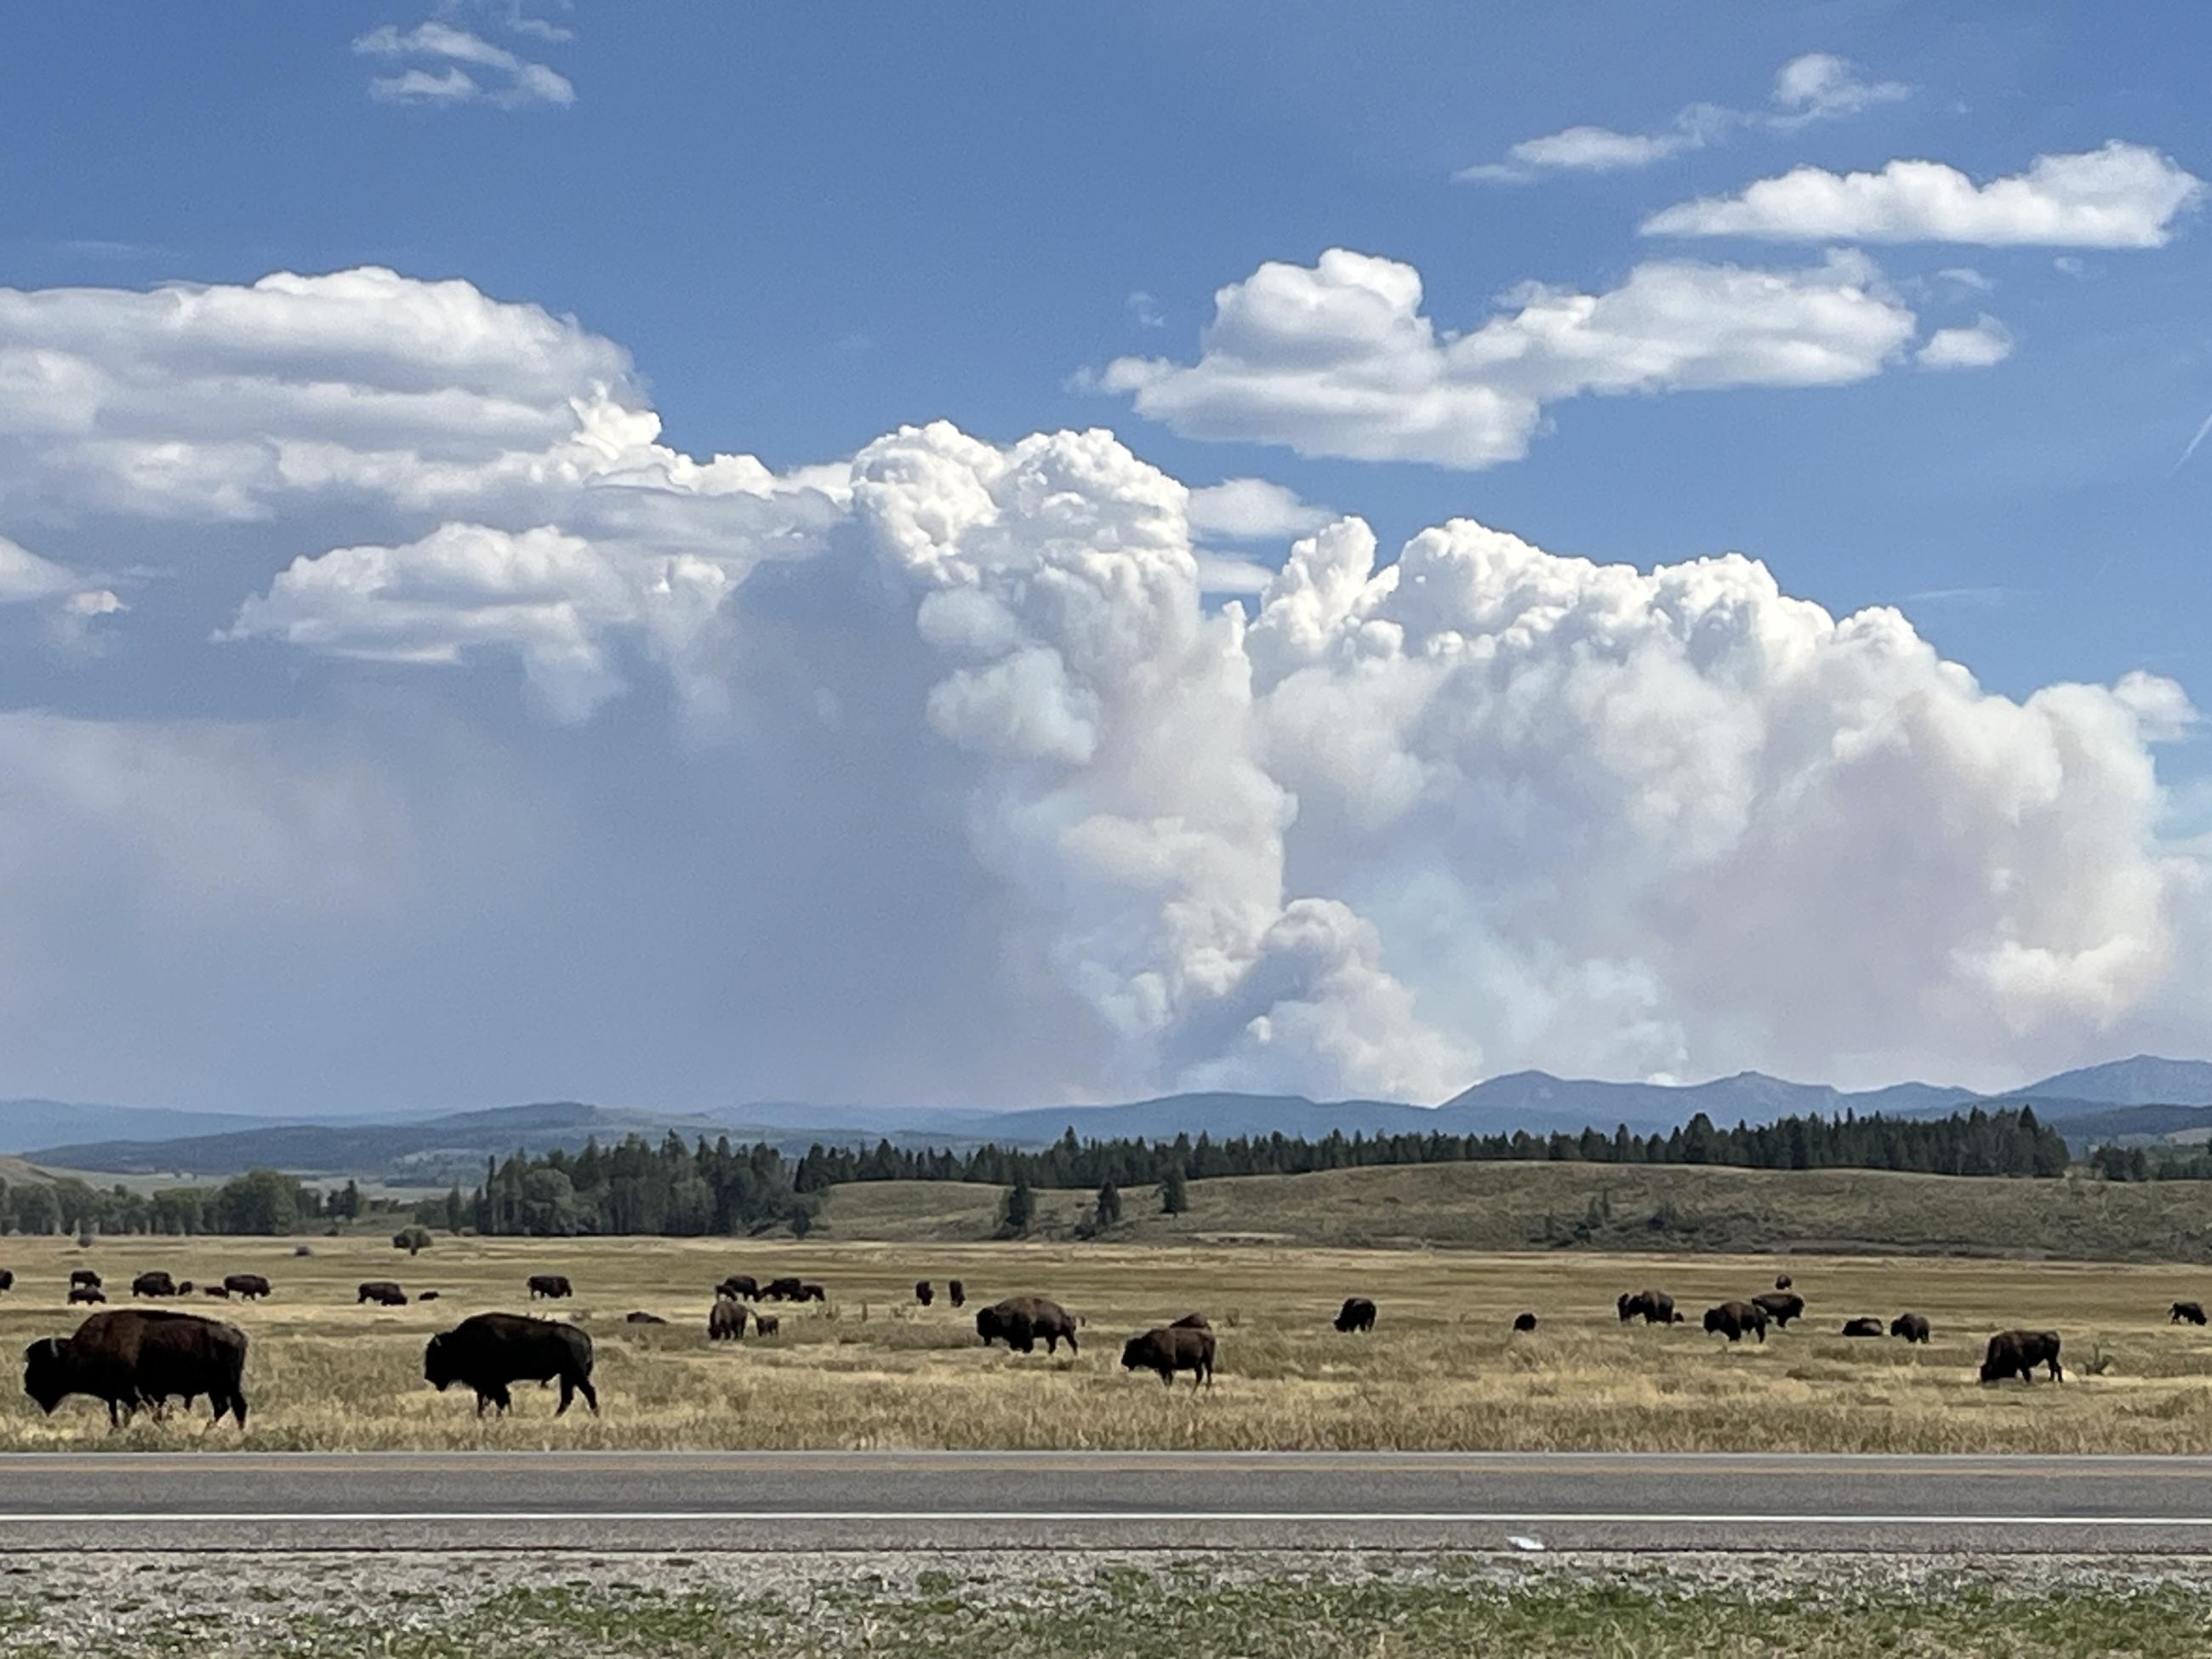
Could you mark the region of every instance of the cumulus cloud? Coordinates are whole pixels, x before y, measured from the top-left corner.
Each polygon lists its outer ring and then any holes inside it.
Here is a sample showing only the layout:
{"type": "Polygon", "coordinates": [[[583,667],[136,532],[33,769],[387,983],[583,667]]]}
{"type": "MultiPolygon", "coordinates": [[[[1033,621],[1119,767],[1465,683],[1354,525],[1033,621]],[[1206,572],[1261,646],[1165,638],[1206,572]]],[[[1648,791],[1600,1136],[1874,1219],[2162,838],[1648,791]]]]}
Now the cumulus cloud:
{"type": "Polygon", "coordinates": [[[1232,541],[1272,540],[1316,531],[1335,516],[1330,509],[1304,501],[1287,486],[1256,477],[1241,477],[1190,490],[1188,512],[1190,523],[1196,531],[1232,541]]]}
{"type": "Polygon", "coordinates": [[[1468,167],[1453,175],[1461,182],[1527,183],[1552,172],[1607,173],[1639,169],[1718,141],[1742,127],[1790,132],[1814,122],[1856,114],[1874,105],[1903,99],[1910,90],[1900,83],[1866,81],[1854,64],[1832,54],[1811,53],[1788,61],[1777,74],[1766,109],[1743,112],[1707,103],[1692,104],[1680,111],[1664,131],[1629,134],[1599,125],[1580,125],[1511,145],[1504,161],[1468,167]]]}
{"type": "Polygon", "coordinates": [[[1644,234],[1684,236],[1733,236],[1794,241],[1948,242],[1971,245],[2148,248],[2165,246],[2178,216],[2202,199],[2203,183],[2153,148],[2115,140],[2092,152],[2038,156],[2026,173],[1978,185],[1960,170],[1931,161],[1897,160],[1878,171],[1838,174],[1808,166],[1754,183],[1735,196],[1698,198],[1663,210],[1644,221],[1644,234]]]}
{"type": "Polygon", "coordinates": [[[1998,319],[1984,313],[1972,325],[1936,330],[1917,352],[1915,360],[1922,368],[1936,369],[1984,368],[1994,366],[2010,356],[2014,343],[2008,329],[1998,319]]]}
{"type": "Polygon", "coordinates": [[[539,104],[563,107],[576,101],[574,84],[548,65],[531,61],[466,29],[432,19],[404,31],[392,24],[382,25],[356,38],[352,49],[358,54],[387,58],[426,58],[442,61],[447,66],[434,73],[416,66],[392,76],[372,78],[371,96],[387,101],[453,104],[482,98],[505,109],[539,104]],[[488,91],[462,64],[489,71],[498,79],[488,91]]]}
{"type": "MultiPolygon", "coordinates": [[[[714,1048],[720,1096],[1026,1099],[1230,1085],[1437,1098],[1483,1072],[1526,1065],[1628,1076],[1765,1068],[1863,1082],[1914,1073],[1993,1084],[2203,1027],[2212,941],[2200,855],[2164,842],[2154,748],[2197,729],[2184,689],[2155,675],[1996,696],[1887,608],[1838,618],[1735,555],[1644,571],[1563,556],[1465,520],[1423,531],[1388,557],[1359,518],[1310,526],[1251,605],[1209,602],[1203,537],[1232,514],[1305,511],[1272,492],[1194,493],[1100,431],[986,442],[943,424],[900,429],[837,461],[792,471],[668,449],[623,353],[571,322],[384,273],[230,289],[6,296],[0,349],[34,351],[77,397],[0,447],[0,501],[123,424],[137,444],[177,446],[176,488],[115,498],[149,521],[198,514],[206,464],[258,519],[211,531],[291,544],[226,629],[229,672],[307,673],[353,693],[314,723],[102,722],[0,712],[0,1048],[37,1046],[90,978],[42,952],[191,967],[194,1018],[210,1029],[349,1030],[364,996],[422,1022],[457,1076],[482,1076],[481,986],[496,984],[507,1052],[599,1087],[617,1048],[630,1098],[714,1048]],[[483,673],[511,665],[550,721],[485,706],[483,673]],[[670,738],[653,718],[665,687],[719,714],[670,738]],[[237,444],[290,461],[224,471],[237,444]]],[[[1495,335],[1424,332],[1413,273],[1374,261],[1362,295],[1285,290],[1224,333],[1241,352],[1310,301],[1325,324],[1279,346],[1329,374],[1409,325],[1433,355],[1469,346],[1500,396],[1705,381],[1761,362],[1767,273],[1737,273],[1729,333],[1644,325],[1707,294],[1714,267],[1600,296],[1524,295],[1495,335]]]]}
{"type": "Polygon", "coordinates": [[[1505,296],[1506,307],[1467,334],[1443,331],[1422,311],[1422,276],[1409,264],[1335,248],[1309,268],[1273,262],[1220,290],[1195,363],[1125,357],[1109,365],[1098,384],[1132,396],[1138,412],[1191,438],[1283,443],[1305,454],[1479,468],[1524,456],[1548,404],[1584,394],[1753,386],[1839,386],[1877,374],[1912,338],[1917,319],[1863,256],[1837,252],[1813,268],[1778,270],[1682,261],[1647,262],[1634,268],[1619,287],[1596,295],[1531,283],[1505,296]]]}

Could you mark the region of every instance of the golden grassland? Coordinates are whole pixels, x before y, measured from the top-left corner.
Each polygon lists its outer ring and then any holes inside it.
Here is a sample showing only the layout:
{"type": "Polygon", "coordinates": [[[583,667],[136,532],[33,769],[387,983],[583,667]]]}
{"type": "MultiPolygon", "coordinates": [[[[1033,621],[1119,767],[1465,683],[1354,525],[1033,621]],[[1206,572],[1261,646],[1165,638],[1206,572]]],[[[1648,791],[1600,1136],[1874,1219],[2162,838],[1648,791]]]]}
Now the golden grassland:
{"type": "MultiPolygon", "coordinates": [[[[265,1448],[987,1448],[1815,1449],[2212,1452],[2212,1333],[2166,1323],[2172,1299],[2212,1299],[2212,1271],[2184,1267],[1824,1255],[1743,1256],[1058,1244],[482,1239],[443,1236],[413,1261],[380,1235],[313,1239],[304,1259],[288,1239],[0,1239],[18,1287],[0,1298],[0,1336],[10,1347],[73,1328],[82,1313],[62,1304],[69,1269],[89,1264],[123,1303],[133,1273],[155,1266],[203,1283],[240,1270],[267,1273],[276,1292],[266,1304],[179,1303],[234,1321],[249,1334],[250,1445],[265,1448]],[[467,1394],[437,1395],[420,1377],[423,1340],[471,1311],[527,1309],[526,1274],[566,1272],[579,1294],[538,1311],[580,1322],[593,1334],[604,1416],[553,1419],[551,1395],[525,1388],[511,1419],[477,1420],[467,1394]],[[777,1339],[709,1345],[703,1330],[714,1283],[728,1272],[817,1277],[830,1287],[829,1308],[785,1307],[777,1339]],[[1221,1343],[1219,1381],[1209,1394],[1119,1369],[1125,1334],[1196,1309],[1213,1319],[1221,1343]],[[975,1304],[1021,1291],[1053,1295],[1085,1319],[1081,1357],[1018,1356],[975,1341],[975,1304]],[[1765,1288],[1779,1265],[1812,1305],[1807,1323],[1734,1349],[1697,1328],[1706,1304],[1765,1288]],[[2068,1384],[1980,1388],[1974,1368],[1989,1332],[2025,1323],[2064,1334],[2068,1384]],[[1937,1340],[1927,1348],[1834,1335],[1848,1316],[1890,1316],[1908,1307],[1930,1316],[1937,1340]],[[1675,1295],[1692,1322],[1671,1328],[1620,1326],[1613,1298],[1650,1284],[1675,1295]],[[441,1300],[391,1310],[355,1304],[355,1284],[368,1277],[441,1291],[441,1300]],[[1372,1295],[1382,1317],[1371,1337],[1340,1336],[1328,1322],[1348,1293],[1372,1295]],[[916,1308],[911,1287],[918,1278],[966,1280],[969,1309],[916,1308]],[[1516,1337],[1507,1328],[1522,1309],[1540,1313],[1539,1331],[1516,1337]],[[668,1318],[666,1328],[625,1325],[632,1309],[668,1318]]],[[[74,1400],[49,1419],[11,1387],[0,1391],[0,1448],[234,1446],[235,1432],[174,1419],[109,1436],[97,1405],[74,1400]]]]}

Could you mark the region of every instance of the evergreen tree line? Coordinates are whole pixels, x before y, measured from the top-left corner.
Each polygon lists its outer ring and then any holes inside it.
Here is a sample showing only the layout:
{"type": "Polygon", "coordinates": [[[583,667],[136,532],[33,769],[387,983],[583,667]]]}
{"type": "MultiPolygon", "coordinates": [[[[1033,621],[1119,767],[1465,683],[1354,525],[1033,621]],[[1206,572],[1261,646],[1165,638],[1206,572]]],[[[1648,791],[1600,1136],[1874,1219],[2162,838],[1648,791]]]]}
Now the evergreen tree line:
{"type": "Polygon", "coordinates": [[[2097,1147],[2086,1160],[2091,1173],[2114,1182],[2179,1181],[2212,1181],[2212,1153],[2201,1147],[2181,1149],[2165,1146],[2125,1147],[2110,1144],[2097,1147]]]}
{"type": "Polygon", "coordinates": [[[138,1194],[120,1186],[100,1189],[74,1177],[37,1182],[0,1181],[0,1234],[210,1235],[284,1236],[319,1224],[342,1223],[392,1207],[389,1200],[368,1199],[353,1182],[327,1193],[276,1170],[252,1170],[218,1186],[176,1188],[138,1194]]]}

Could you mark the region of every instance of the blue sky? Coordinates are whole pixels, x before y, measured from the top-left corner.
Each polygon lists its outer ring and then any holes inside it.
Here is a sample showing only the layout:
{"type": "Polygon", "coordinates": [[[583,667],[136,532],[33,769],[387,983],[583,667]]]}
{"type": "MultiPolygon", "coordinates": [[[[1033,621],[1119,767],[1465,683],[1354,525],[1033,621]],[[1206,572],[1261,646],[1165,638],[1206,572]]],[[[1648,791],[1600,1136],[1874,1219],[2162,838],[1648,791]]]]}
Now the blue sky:
{"type": "Polygon", "coordinates": [[[2191,704],[2208,696],[2204,532],[2212,452],[2175,465],[2211,408],[2199,7],[1133,5],[1024,16],[787,7],[418,4],[12,13],[0,62],[0,287],[91,293],[61,321],[0,323],[0,362],[97,364],[96,412],[70,426],[66,381],[18,382],[45,413],[0,430],[0,537],[40,562],[0,616],[0,707],[16,719],[15,953],[0,963],[0,1091],[330,1109],[570,1093],[702,1105],[760,1097],[1027,1101],[1211,1083],[1425,1095],[1510,1065],[1666,1076],[1755,1066],[1864,1082],[1917,1072],[1992,1084],[2199,1030],[2208,769],[2191,704]],[[1407,610],[1413,585],[1304,616],[1327,572],[1263,586],[1327,507],[1371,525],[1382,568],[1421,529],[1465,517],[1542,550],[1501,592],[1541,613],[1557,652],[1514,685],[1419,669],[1510,623],[1487,592],[1449,620],[1407,610]],[[941,420],[1004,456],[1031,433],[1110,428],[1126,456],[901,461],[981,477],[1019,551],[901,552],[903,599],[842,566],[898,538],[848,473],[884,434],[941,420]],[[1813,705],[1769,696],[1812,647],[1776,643],[1786,599],[1601,591],[1552,556],[1668,567],[1738,550],[1836,618],[1884,605],[1992,696],[1972,702],[1952,667],[1886,667],[1813,705]],[[612,407],[659,415],[652,459],[757,456],[759,508],[684,521],[603,468],[574,492],[393,477],[535,451],[610,376],[612,407]],[[129,295],[363,268],[499,302],[378,353],[313,331],[388,315],[421,290],[348,289],[315,317],[125,324],[129,295]],[[1174,712],[1148,701],[1232,600],[1255,620],[1273,599],[1284,627],[1229,650],[1252,730],[1185,787],[1174,712]],[[1158,570],[1099,578],[1098,617],[1048,617],[1050,489],[1084,499],[1098,548],[1206,556],[1204,590],[1122,611],[1158,570]],[[354,428],[266,389],[450,390],[467,408],[377,414],[374,471],[301,483],[301,458],[354,428]],[[1264,480],[1297,498],[1264,524],[1152,522],[1154,481],[1264,480]],[[1899,744],[1920,772],[1813,781],[1808,756],[1849,752],[1870,698],[1903,730],[1950,696],[1960,724],[1899,744]],[[1633,167],[1516,161],[1515,146],[1589,127],[1641,144],[1633,167]],[[1711,603],[1760,656],[1723,673],[1685,607],[1711,603]],[[1577,685],[1578,606],[1593,607],[1621,685],[1577,685]],[[1083,661],[1079,641],[1153,627],[1143,669],[1083,661]],[[849,748],[799,729],[878,702],[884,723],[849,748]],[[1310,331],[1339,300],[1389,331],[1352,343],[1310,331]],[[1802,168],[1856,205],[1746,194],[1802,168]],[[945,623],[939,586],[993,595],[988,619],[945,623]],[[1662,626],[1668,671],[1616,626],[1624,606],[1662,626]],[[1934,890],[2000,895],[1922,932],[1934,890]],[[1955,168],[1948,209],[1889,167],[1955,168]],[[456,368],[486,332],[514,330],[489,367],[456,368]],[[1646,223],[1698,202],[1711,234],[1646,223]],[[1531,702],[1568,723],[1496,729],[1531,702]],[[2087,713],[2045,687],[2105,688],[2087,713]],[[1584,299],[1602,324],[1550,331],[1584,299]]]}

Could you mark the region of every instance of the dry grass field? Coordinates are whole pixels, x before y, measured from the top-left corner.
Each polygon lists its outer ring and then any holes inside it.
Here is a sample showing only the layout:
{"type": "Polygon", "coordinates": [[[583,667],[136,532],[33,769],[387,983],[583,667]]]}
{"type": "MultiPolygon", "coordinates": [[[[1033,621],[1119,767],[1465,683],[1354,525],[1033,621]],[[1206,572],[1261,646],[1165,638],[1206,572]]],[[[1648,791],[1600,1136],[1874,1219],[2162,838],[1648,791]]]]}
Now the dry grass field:
{"type": "MultiPolygon", "coordinates": [[[[2160,1266],[1835,1256],[1733,1257],[1148,1246],[440,1238],[413,1262],[382,1237],[315,1238],[304,1259],[284,1240],[0,1240],[19,1283],[0,1303],[6,1352],[76,1324],[62,1296],[70,1268],[90,1264],[126,1302],[131,1275],[153,1266],[204,1282],[231,1270],[265,1272],[276,1294],[256,1306],[190,1299],[249,1333],[250,1444],[265,1448],[583,1447],[1827,1449],[1901,1451],[2212,1451],[2212,1333],[2165,1322],[2172,1298],[2212,1299],[2212,1271],[2160,1266]],[[604,1416],[553,1419],[551,1394],[525,1388],[509,1420],[477,1420],[466,1394],[437,1395],[420,1376],[424,1339],[472,1310],[527,1308],[526,1273],[565,1271],[579,1295],[539,1311],[581,1322],[595,1338],[604,1416]],[[828,1309],[787,1307],[777,1339],[711,1346],[703,1334],[712,1284],[729,1271],[818,1277],[830,1288],[828,1309]],[[1013,1355],[975,1343],[974,1304],[1024,1290],[1054,1295],[1087,1320],[1081,1358],[1013,1355]],[[1194,1309],[1210,1315],[1221,1337],[1220,1380],[1210,1395],[1119,1369],[1123,1336],[1194,1309]],[[1711,1302],[1763,1289],[1784,1265],[1812,1305],[1807,1324],[1734,1349],[1697,1328],[1711,1302]],[[1973,1369],[1988,1332],[2021,1323],[2064,1334],[2068,1384],[1980,1388],[1973,1369]],[[1932,1347],[1836,1336],[1847,1316],[1889,1316],[1909,1307],[1935,1322],[1932,1347]],[[1673,1292],[1692,1322],[1670,1329],[1619,1325],[1613,1297],[1649,1284],[1673,1292]],[[355,1305],[357,1280],[388,1277],[442,1298],[392,1310],[355,1305]],[[1372,1295],[1382,1311],[1371,1337],[1339,1336],[1328,1322],[1343,1295],[1372,1295]],[[964,1279],[969,1310],[915,1307],[912,1284],[964,1279]],[[1510,1335],[1511,1316],[1528,1308],[1542,1317],[1534,1335],[1510,1335]],[[634,1308],[665,1316],[666,1328],[626,1326],[634,1308]]],[[[235,1432],[172,1419],[110,1436],[95,1403],[73,1400],[48,1419],[11,1386],[0,1394],[0,1448],[233,1446],[235,1432]]]]}

